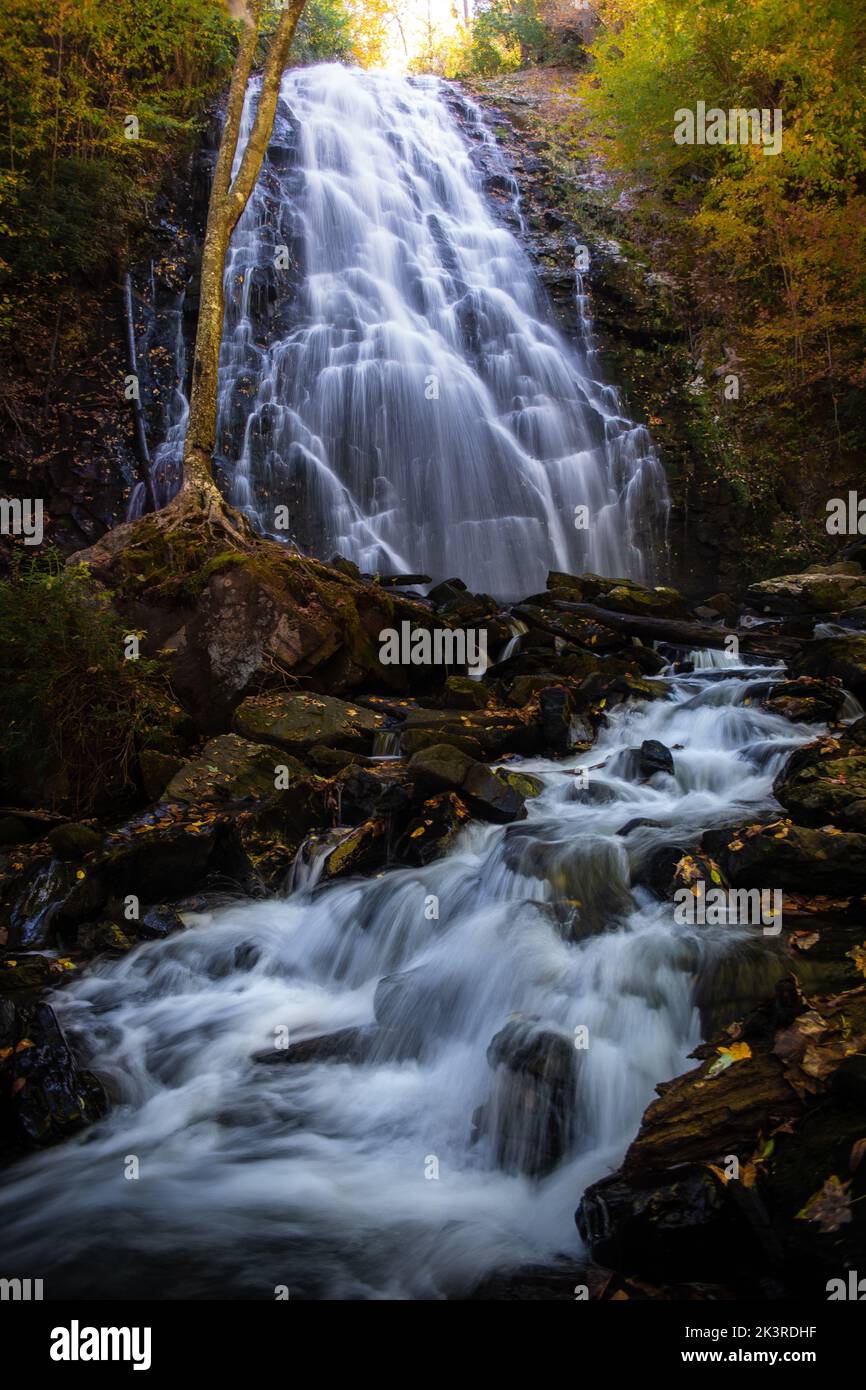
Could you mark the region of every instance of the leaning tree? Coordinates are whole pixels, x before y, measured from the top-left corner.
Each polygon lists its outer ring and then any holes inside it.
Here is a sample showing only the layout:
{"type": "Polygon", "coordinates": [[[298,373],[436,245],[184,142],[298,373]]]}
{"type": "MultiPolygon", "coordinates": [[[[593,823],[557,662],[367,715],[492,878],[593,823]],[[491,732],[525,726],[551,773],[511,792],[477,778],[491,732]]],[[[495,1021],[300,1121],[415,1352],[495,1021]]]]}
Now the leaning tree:
{"type": "Polygon", "coordinates": [[[261,35],[263,16],[268,7],[264,0],[247,0],[232,7],[241,20],[240,40],[228,96],[225,120],[213,177],[202,256],[199,316],[192,367],[188,423],[183,460],[183,495],[212,505],[217,500],[211,465],[216,435],[218,368],[224,316],[224,271],[230,238],[254,189],[272,131],[281,80],[297,25],[307,0],[280,0],[278,21],[267,48],[255,117],[237,171],[233,173],[246,91],[261,35]]]}

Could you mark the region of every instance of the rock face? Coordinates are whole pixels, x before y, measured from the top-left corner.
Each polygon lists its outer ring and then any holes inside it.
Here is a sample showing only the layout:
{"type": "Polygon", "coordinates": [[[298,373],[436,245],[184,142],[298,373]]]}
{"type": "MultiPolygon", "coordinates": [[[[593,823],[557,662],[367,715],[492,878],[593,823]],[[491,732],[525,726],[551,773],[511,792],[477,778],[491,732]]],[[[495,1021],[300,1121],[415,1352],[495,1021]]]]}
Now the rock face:
{"type": "Polygon", "coordinates": [[[446,791],[456,791],[477,817],[496,822],[511,822],[526,816],[524,798],[508,783],[496,776],[486,767],[451,745],[436,745],[416,753],[409,761],[408,774],[425,795],[446,791]]]}
{"type": "Polygon", "coordinates": [[[838,737],[821,738],[796,750],[778,775],[774,784],[774,795],[799,823],[815,826],[830,823],[838,828],[866,833],[866,717],[859,720],[838,737]]]}
{"type": "Polygon", "coordinates": [[[385,716],[328,696],[297,692],[274,692],[247,698],[235,711],[233,725],[240,735],[259,744],[268,743],[292,753],[303,753],[316,745],[369,753],[372,749],[374,736],[387,725],[385,716]]]}

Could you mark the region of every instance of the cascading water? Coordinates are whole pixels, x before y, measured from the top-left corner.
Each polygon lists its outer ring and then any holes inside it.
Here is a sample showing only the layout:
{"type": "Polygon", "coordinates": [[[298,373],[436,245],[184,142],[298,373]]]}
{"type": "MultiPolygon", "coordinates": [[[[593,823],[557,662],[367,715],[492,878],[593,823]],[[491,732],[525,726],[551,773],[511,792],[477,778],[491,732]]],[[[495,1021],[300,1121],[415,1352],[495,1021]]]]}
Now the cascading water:
{"type": "Polygon", "coordinates": [[[8,1174],[0,1208],[6,1269],[39,1270],[51,1295],[273,1298],[276,1285],[288,1286],[291,1297],[378,1299],[459,1296],[488,1270],[580,1251],[572,1215],[583,1188],[617,1164],[658,1081],[682,1071],[701,1033],[698,1007],[717,1002],[731,951],[753,955],[765,977],[788,969],[759,928],[676,926],[672,908],[636,885],[647,857],[663,843],[694,843],[702,832],[771,807],[771,780],[791,748],[815,734],[744,701],[769,670],[735,668],[672,678],[663,701],[619,707],[585,763],[589,784],[575,776],[577,760],[525,762],[545,783],[526,820],[507,826],[468,825],[448,856],[421,869],[397,869],[373,879],[315,887],[314,873],[285,899],[229,906],[194,919],[186,932],[102,964],[55,996],[60,1020],[115,1099],[111,1114],[81,1137],[26,1161],[8,1174]],[[574,1061],[541,1080],[557,1106],[552,1127],[524,1105],[509,1058],[541,1034],[574,1061]],[[286,1028],[291,1042],[357,1027],[354,1045],[318,1062],[256,1061],[286,1028]],[[675,769],[641,786],[623,777],[624,750],[653,737],[674,748],[675,769]],[[124,1180],[130,1155],[139,1159],[139,1180],[124,1180]],[[579,1028],[588,1029],[588,1048],[572,1046],[579,1028]]]}
{"type": "MultiPolygon", "coordinates": [[[[443,83],[325,65],[287,73],[263,175],[232,239],[226,273],[226,318],[221,361],[217,457],[233,499],[265,531],[290,536],[303,548],[327,559],[337,550],[368,571],[422,570],[437,578],[457,574],[471,586],[506,598],[539,590],[551,568],[648,578],[667,515],[665,477],[646,430],[625,419],[615,390],[594,380],[588,325],[583,346],[573,347],[557,331],[537,277],[518,241],[493,215],[468,143],[447,106],[443,83]]],[[[246,140],[256,89],[250,88],[240,144],[246,140]]],[[[476,127],[482,117],[466,104],[476,127]]]]}

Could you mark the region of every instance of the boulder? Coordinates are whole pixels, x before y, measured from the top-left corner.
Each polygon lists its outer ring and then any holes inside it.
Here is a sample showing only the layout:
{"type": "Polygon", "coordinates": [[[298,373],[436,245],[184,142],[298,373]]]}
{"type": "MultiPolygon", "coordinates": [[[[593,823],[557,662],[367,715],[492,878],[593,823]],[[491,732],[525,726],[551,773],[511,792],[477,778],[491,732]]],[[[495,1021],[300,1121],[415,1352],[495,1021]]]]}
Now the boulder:
{"type": "Polygon", "coordinates": [[[235,711],[233,719],[234,730],[244,738],[256,743],[273,745],[294,754],[300,754],[315,746],[326,746],[367,753],[372,751],[374,735],[387,725],[386,716],[332,697],[303,692],[280,691],[250,697],[242,702],[235,711]]]}
{"type": "Polygon", "coordinates": [[[541,690],[538,696],[542,730],[545,748],[555,755],[567,756],[572,746],[572,727],[575,715],[573,703],[569,691],[559,684],[541,690]]]}
{"type": "Polygon", "coordinates": [[[788,663],[791,675],[797,677],[801,676],[834,677],[840,680],[843,686],[862,701],[866,699],[866,635],[853,635],[849,637],[837,637],[818,639],[804,644],[799,653],[788,663]]]}
{"type": "Polygon", "coordinates": [[[57,858],[64,861],[74,861],[81,860],[100,845],[101,839],[99,832],[87,825],[75,823],[66,823],[58,826],[48,832],[46,838],[57,858]]]}
{"type": "Polygon", "coordinates": [[[455,791],[440,793],[424,801],[418,809],[417,815],[409,822],[395,847],[395,857],[404,862],[422,866],[443,855],[450,849],[457,834],[472,817],[469,808],[455,791]]]}
{"type": "Polygon", "coordinates": [[[449,744],[440,744],[424,749],[413,755],[408,764],[407,774],[424,797],[443,791],[456,791],[473,813],[483,819],[502,823],[522,819],[526,814],[525,804],[522,796],[485,766],[449,744]]]}
{"type": "Polygon", "coordinates": [[[783,979],[773,997],[696,1051],[700,1066],[657,1088],[659,1096],[649,1107],[619,1172],[589,1187],[576,1213],[577,1226],[598,1260],[643,1276],[695,1280],[709,1277],[736,1288],[740,1296],[826,1298],[827,1277],[847,1268],[862,1246],[866,1222],[859,1206],[866,1192],[866,1178],[856,1160],[862,1128],[862,1098],[857,1081],[866,1035],[866,989],[861,986],[840,994],[804,998],[783,979]]]}
{"type": "Polygon", "coordinates": [[[441,685],[442,669],[380,664],[381,633],[405,621],[429,629],[434,619],[428,606],[302,555],[274,541],[258,538],[244,517],[227,506],[216,493],[185,489],[165,509],[113,528],[88,549],[71,557],[74,563],[86,562],[96,583],[104,587],[131,631],[144,631],[143,655],[163,654],[177,699],[205,732],[222,732],[235,705],[251,691],[290,678],[310,680],[337,693],[363,685],[407,691],[411,680],[419,689],[441,685]]]}
{"type": "Polygon", "coordinates": [[[866,604],[866,576],[855,566],[855,573],[833,573],[830,567],[816,567],[812,571],[781,576],[750,585],[746,595],[747,601],[761,611],[783,614],[822,614],[840,612],[866,604]]]}
{"type": "Polygon", "coordinates": [[[274,794],[277,784],[277,769],[286,767],[290,781],[311,775],[296,759],[281,757],[272,746],[251,742],[235,734],[226,734],[211,740],[205,745],[200,755],[186,763],[176,772],[167,786],[165,800],[198,804],[264,799],[274,794]]]}
{"type": "Polygon", "coordinates": [[[107,1102],[102,1086],[90,1072],[77,1066],[52,1009],[46,1003],[18,1004],[0,995],[0,1153],[7,1158],[59,1142],[75,1134],[105,1113],[107,1102]]]}
{"type": "Polygon", "coordinates": [[[406,716],[400,736],[400,745],[403,755],[409,757],[422,750],[440,744],[450,744],[477,759],[496,759],[507,753],[530,754],[541,750],[543,738],[536,705],[530,705],[519,710],[507,706],[480,710],[411,710],[406,716]]]}
{"type": "Polygon", "coordinates": [[[767,710],[795,722],[812,722],[829,723],[838,719],[845,703],[845,691],[838,681],[819,680],[813,677],[802,676],[796,679],[773,684],[762,700],[763,707],[767,710]]]}
{"type": "Polygon", "coordinates": [[[838,737],[823,737],[796,750],[776,777],[773,790],[779,802],[800,824],[821,827],[829,823],[841,829],[866,832],[866,718],[838,737]]]}
{"type": "Polygon", "coordinates": [[[575,1117],[577,1052],[573,1036],[533,1015],[514,1015],[490,1042],[486,1057],[496,1076],[492,1096],[476,1115],[476,1137],[486,1136],[491,1142],[496,1161],[506,1172],[523,1172],[537,1178],[552,1170],[571,1146],[575,1117]]]}
{"type": "Polygon", "coordinates": [[[734,886],[780,889],[786,892],[837,896],[861,891],[866,867],[866,834],[800,827],[787,819],[778,819],[772,822],[750,825],[739,829],[707,832],[702,839],[702,846],[719,864],[726,879],[734,886]]]}
{"type": "Polygon", "coordinates": [[[482,682],[466,676],[453,675],[448,677],[439,701],[443,708],[459,710],[476,710],[485,708],[490,701],[490,691],[482,682]]]}

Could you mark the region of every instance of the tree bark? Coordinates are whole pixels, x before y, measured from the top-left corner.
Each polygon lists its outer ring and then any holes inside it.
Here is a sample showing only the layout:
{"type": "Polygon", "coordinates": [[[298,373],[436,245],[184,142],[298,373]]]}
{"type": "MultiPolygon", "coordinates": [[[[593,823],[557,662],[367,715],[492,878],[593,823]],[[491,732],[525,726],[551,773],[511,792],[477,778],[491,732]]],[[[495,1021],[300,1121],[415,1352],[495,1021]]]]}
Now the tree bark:
{"type": "Polygon", "coordinates": [[[183,462],[184,491],[204,495],[215,490],[212,474],[212,456],[215,447],[218,369],[224,317],[224,277],[226,256],[231,236],[255,186],[272,131],[281,80],[294,34],[307,0],[291,0],[283,10],[266,56],[256,116],[236,174],[232,177],[246,90],[256,52],[264,0],[249,0],[243,11],[243,28],[229,92],[225,122],[215,168],[202,256],[200,306],[192,370],[189,415],[183,462]]]}

